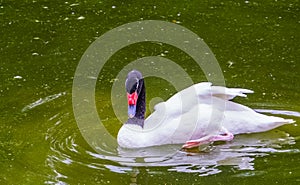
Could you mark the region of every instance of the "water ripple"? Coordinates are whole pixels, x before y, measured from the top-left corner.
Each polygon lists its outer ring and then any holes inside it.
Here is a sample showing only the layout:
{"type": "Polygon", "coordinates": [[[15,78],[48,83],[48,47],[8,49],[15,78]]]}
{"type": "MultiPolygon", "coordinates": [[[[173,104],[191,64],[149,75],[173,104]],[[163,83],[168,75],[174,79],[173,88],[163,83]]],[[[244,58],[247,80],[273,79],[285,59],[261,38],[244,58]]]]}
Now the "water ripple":
{"type": "Polygon", "coordinates": [[[281,115],[285,115],[289,116],[300,117],[300,112],[292,111],[282,110],[278,110],[262,109],[256,109],[254,110],[260,113],[267,113],[281,115]]]}
{"type": "MultiPolygon", "coordinates": [[[[205,146],[211,149],[204,148],[202,151],[178,151],[171,156],[168,156],[168,153],[172,147],[178,148],[178,146],[164,146],[154,147],[132,150],[127,150],[119,148],[119,157],[111,158],[106,158],[119,163],[119,165],[108,165],[104,166],[113,172],[124,173],[129,171],[128,167],[131,167],[133,171],[137,167],[169,167],[169,171],[173,171],[191,173],[197,173],[201,176],[206,176],[222,172],[220,166],[232,166],[239,170],[254,170],[255,158],[265,156],[276,153],[299,153],[299,149],[283,149],[285,145],[291,145],[295,144],[295,139],[282,131],[274,130],[270,132],[236,136],[234,141],[227,143],[222,143],[211,146],[205,146]]],[[[104,156],[89,151],[89,154],[102,160],[104,156]]]]}
{"type": "MultiPolygon", "coordinates": [[[[166,167],[168,171],[173,172],[196,173],[200,176],[207,176],[220,173],[224,170],[223,166],[230,166],[238,170],[255,170],[255,158],[271,155],[275,153],[300,153],[299,149],[295,149],[291,146],[295,144],[296,140],[284,131],[274,130],[268,132],[252,134],[237,135],[233,141],[227,143],[221,142],[217,142],[213,145],[204,146],[197,151],[180,151],[180,145],[169,145],[145,148],[132,150],[119,148],[117,149],[118,153],[116,156],[109,156],[100,154],[94,151],[84,141],[79,132],[74,120],[71,119],[72,115],[68,112],[60,112],[52,116],[48,120],[52,126],[48,128],[45,138],[50,144],[50,152],[47,158],[47,164],[52,169],[53,174],[51,179],[58,183],[64,182],[70,176],[74,176],[77,172],[78,168],[80,169],[104,172],[108,170],[115,173],[126,174],[128,173],[138,175],[140,167],[166,167]]],[[[152,168],[148,173],[153,173],[156,171],[152,168]]],[[[97,146],[100,148],[106,148],[103,146],[97,146]]]]}
{"type": "Polygon", "coordinates": [[[56,99],[62,96],[66,95],[66,92],[59,92],[61,93],[51,95],[43,98],[41,98],[38,100],[36,100],[36,101],[25,106],[25,107],[20,111],[25,112],[34,108],[40,105],[47,103],[56,99]]]}

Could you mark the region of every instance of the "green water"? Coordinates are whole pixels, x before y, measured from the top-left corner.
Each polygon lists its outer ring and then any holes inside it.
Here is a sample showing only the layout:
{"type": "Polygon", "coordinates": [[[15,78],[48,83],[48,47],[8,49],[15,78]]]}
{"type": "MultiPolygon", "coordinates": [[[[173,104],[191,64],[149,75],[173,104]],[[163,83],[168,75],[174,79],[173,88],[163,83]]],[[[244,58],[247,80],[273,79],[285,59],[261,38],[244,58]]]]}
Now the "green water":
{"type": "MultiPolygon", "coordinates": [[[[0,0],[0,55],[0,184],[135,184],[176,184],[300,184],[299,124],[300,68],[300,7],[299,0],[273,1],[153,1],[149,2],[139,1],[24,1],[20,2],[0,0]],[[77,126],[72,107],[72,87],[74,74],[81,57],[90,44],[107,31],[124,24],[140,20],[158,20],[174,22],[187,28],[199,35],[207,44],[215,55],[222,69],[227,86],[248,88],[254,90],[254,94],[245,99],[240,98],[235,100],[256,109],[271,110],[285,110],[291,112],[281,112],[280,116],[296,120],[295,124],[287,125],[266,133],[237,136],[232,143],[215,143],[210,152],[191,154],[180,152],[172,158],[160,163],[137,165],[125,165],[115,161],[106,159],[91,148],[83,138],[77,126]]],[[[181,51],[169,45],[153,43],[139,43],[124,48],[115,54],[104,67],[98,78],[96,93],[97,108],[107,130],[115,137],[121,124],[116,117],[110,104],[110,90],[115,77],[123,66],[141,57],[162,55],[180,64],[196,83],[206,79],[200,68],[196,66],[192,59],[181,51]]],[[[147,79],[147,101],[156,96],[166,99],[176,90],[165,81],[155,78],[147,79]]],[[[164,148],[158,148],[163,152],[164,148]]]]}

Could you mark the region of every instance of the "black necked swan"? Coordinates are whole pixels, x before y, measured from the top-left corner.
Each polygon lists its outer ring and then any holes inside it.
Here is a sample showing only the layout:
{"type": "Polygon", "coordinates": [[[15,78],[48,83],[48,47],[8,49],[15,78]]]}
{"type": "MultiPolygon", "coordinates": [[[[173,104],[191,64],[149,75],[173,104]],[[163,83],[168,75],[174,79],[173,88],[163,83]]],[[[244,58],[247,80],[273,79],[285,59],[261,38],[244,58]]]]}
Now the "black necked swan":
{"type": "Polygon", "coordinates": [[[128,106],[128,120],[120,129],[118,133],[117,140],[120,147],[127,148],[137,148],[171,144],[184,144],[182,148],[191,148],[196,147],[202,144],[217,141],[228,141],[232,140],[235,134],[262,132],[269,130],[288,123],[293,123],[295,120],[260,114],[248,107],[231,101],[230,100],[237,96],[246,97],[246,93],[254,93],[251,90],[238,88],[228,88],[220,86],[214,86],[209,82],[204,82],[193,85],[177,93],[166,101],[157,104],[154,108],[154,112],[145,119],[146,101],[145,83],[142,75],[138,70],[133,70],[128,73],[125,84],[127,94],[128,106]]]}

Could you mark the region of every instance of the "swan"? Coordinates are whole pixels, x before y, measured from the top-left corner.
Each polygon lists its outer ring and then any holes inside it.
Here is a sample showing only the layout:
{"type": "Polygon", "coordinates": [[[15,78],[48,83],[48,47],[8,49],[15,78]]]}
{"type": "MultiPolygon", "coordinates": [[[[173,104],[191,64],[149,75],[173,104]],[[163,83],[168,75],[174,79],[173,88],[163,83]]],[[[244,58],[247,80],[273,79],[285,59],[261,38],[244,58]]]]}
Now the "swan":
{"type": "Polygon", "coordinates": [[[235,96],[246,97],[248,93],[254,93],[251,90],[239,88],[228,88],[220,86],[214,86],[209,82],[203,82],[195,84],[177,93],[166,101],[158,103],[154,108],[154,112],[145,119],[146,103],[146,98],[145,83],[141,71],[133,70],[128,73],[125,83],[128,103],[128,119],[126,123],[122,125],[118,133],[117,140],[120,147],[125,148],[140,148],[160,145],[175,144],[183,144],[182,148],[187,149],[197,147],[203,144],[210,143],[216,141],[231,141],[236,134],[262,132],[267,131],[285,124],[292,123],[295,120],[260,114],[248,107],[231,101],[235,96]]]}

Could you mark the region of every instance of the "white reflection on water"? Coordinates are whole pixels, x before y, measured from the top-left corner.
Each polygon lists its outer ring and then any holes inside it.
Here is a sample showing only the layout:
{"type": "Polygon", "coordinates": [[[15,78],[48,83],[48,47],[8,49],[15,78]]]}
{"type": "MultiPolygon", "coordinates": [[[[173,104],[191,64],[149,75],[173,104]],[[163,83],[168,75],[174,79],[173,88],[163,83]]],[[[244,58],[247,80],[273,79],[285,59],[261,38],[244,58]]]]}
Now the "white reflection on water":
{"type": "MultiPolygon", "coordinates": [[[[288,133],[276,129],[263,133],[236,135],[233,141],[229,142],[216,142],[212,145],[203,146],[197,151],[180,151],[181,145],[169,145],[152,147],[137,149],[129,149],[117,148],[117,155],[113,155],[109,156],[97,153],[84,145],[78,143],[77,139],[79,134],[75,131],[77,128],[70,129],[69,125],[73,123],[68,112],[64,114],[60,112],[52,116],[48,121],[52,123],[52,127],[48,129],[45,138],[49,142],[51,151],[47,157],[46,164],[52,169],[53,173],[50,179],[56,182],[63,182],[79,169],[88,169],[103,172],[108,170],[115,173],[134,175],[133,180],[136,181],[138,175],[142,173],[146,166],[146,173],[150,174],[155,173],[161,173],[166,170],[171,172],[194,173],[200,176],[207,176],[224,172],[229,169],[223,166],[229,166],[230,170],[245,171],[241,174],[247,176],[265,172],[255,170],[256,159],[262,157],[274,154],[283,153],[299,153],[300,150],[293,147],[299,137],[291,137],[288,133]]],[[[43,100],[47,101],[60,96],[51,96],[43,100]]],[[[291,111],[284,111],[285,115],[291,113],[291,111]]],[[[293,116],[297,116],[297,112],[292,112],[293,116]]],[[[104,150],[105,146],[96,146],[104,150]]]]}
{"type": "Polygon", "coordinates": [[[275,114],[280,115],[284,115],[291,116],[300,117],[300,112],[291,111],[283,110],[277,110],[261,109],[255,109],[256,112],[263,113],[275,114]]]}
{"type": "MultiPolygon", "coordinates": [[[[201,176],[205,176],[215,174],[222,172],[220,166],[232,166],[238,170],[255,170],[254,166],[256,157],[260,157],[268,155],[272,153],[290,153],[299,152],[299,149],[282,149],[283,145],[291,145],[295,144],[295,139],[285,132],[277,130],[271,130],[273,131],[263,133],[244,135],[238,135],[232,142],[226,143],[217,143],[217,145],[205,147],[202,152],[189,152],[177,150],[174,154],[173,150],[181,146],[175,145],[171,145],[131,150],[119,148],[119,156],[124,159],[119,162],[120,166],[106,165],[105,167],[114,172],[123,173],[131,171],[127,168],[132,167],[132,171],[136,167],[169,167],[169,171],[183,172],[188,173],[197,173],[201,176]],[[169,154],[173,152],[171,156],[169,154]]],[[[116,157],[115,160],[119,160],[116,157]]],[[[96,154],[89,153],[92,155],[96,154]]]]}

